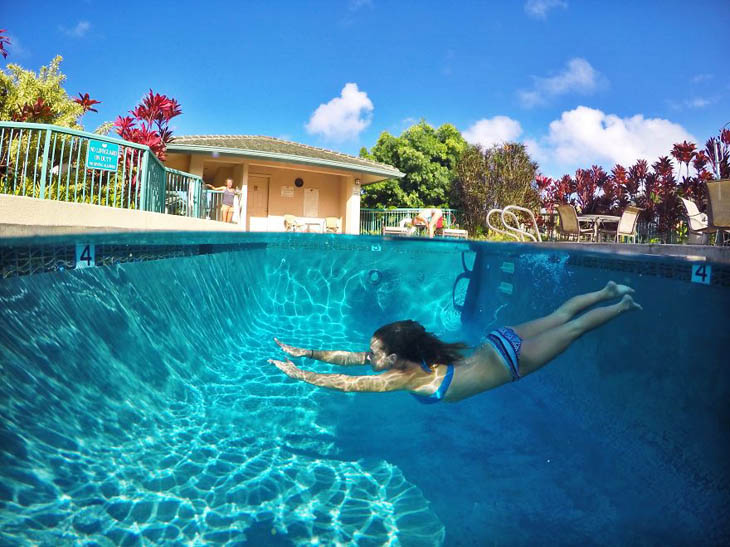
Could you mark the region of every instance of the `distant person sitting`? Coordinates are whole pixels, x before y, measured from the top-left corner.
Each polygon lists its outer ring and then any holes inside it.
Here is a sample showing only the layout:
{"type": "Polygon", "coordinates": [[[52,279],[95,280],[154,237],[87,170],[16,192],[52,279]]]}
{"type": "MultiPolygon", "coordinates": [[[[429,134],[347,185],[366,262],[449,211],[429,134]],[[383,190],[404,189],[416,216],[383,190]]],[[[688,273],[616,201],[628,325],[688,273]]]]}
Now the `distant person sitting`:
{"type": "Polygon", "coordinates": [[[214,187],[209,184],[205,184],[209,188],[218,191],[223,191],[223,199],[220,211],[221,221],[229,223],[232,222],[234,213],[234,199],[240,192],[233,187],[233,178],[226,178],[226,186],[214,187]]]}
{"type": "Polygon", "coordinates": [[[428,233],[428,238],[433,238],[436,230],[443,228],[443,214],[440,208],[425,208],[420,210],[414,218],[412,222],[414,226],[426,228],[428,233]]]}

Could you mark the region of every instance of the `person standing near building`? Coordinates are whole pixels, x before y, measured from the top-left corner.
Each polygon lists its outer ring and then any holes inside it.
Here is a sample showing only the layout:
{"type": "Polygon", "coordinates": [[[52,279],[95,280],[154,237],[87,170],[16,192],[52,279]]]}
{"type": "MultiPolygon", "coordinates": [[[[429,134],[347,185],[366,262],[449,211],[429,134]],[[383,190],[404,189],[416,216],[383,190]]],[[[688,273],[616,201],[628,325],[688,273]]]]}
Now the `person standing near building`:
{"type": "Polygon", "coordinates": [[[241,193],[233,187],[233,178],[226,178],[226,186],[214,187],[209,184],[205,184],[209,188],[218,191],[223,191],[223,198],[220,213],[221,221],[229,223],[233,221],[234,207],[234,200],[237,194],[241,193]]]}

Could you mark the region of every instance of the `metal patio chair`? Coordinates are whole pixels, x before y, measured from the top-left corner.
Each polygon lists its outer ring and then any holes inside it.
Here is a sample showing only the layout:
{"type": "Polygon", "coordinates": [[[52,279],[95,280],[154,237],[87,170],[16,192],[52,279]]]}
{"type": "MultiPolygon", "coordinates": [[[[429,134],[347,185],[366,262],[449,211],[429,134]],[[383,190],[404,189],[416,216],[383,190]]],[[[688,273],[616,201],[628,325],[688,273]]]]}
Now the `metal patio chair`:
{"type": "Polygon", "coordinates": [[[337,217],[325,217],[325,233],[339,233],[340,229],[340,219],[337,217]]]}
{"type": "Polygon", "coordinates": [[[707,244],[709,234],[718,232],[716,228],[709,226],[708,215],[699,211],[697,205],[692,201],[684,198],[680,198],[684,204],[689,234],[688,243],[701,244],[707,244]]]}
{"type": "Polygon", "coordinates": [[[598,231],[599,235],[608,235],[613,236],[616,243],[620,243],[622,238],[632,239],[632,243],[636,243],[638,218],[642,209],[634,206],[627,206],[624,210],[615,228],[604,229],[599,223],[598,231]]]}
{"type": "Polygon", "coordinates": [[[575,238],[579,243],[582,236],[588,236],[589,241],[593,238],[594,230],[592,227],[582,227],[575,208],[571,205],[566,204],[556,205],[560,222],[557,228],[558,232],[563,238],[568,239],[575,238]]]}
{"type": "Polygon", "coordinates": [[[724,179],[705,183],[706,187],[708,199],[708,227],[717,230],[715,245],[723,245],[730,242],[730,179],[724,179]]]}
{"type": "Polygon", "coordinates": [[[296,216],[292,215],[284,215],[283,219],[285,231],[290,232],[296,232],[301,230],[304,226],[304,224],[300,222],[296,216]]]}

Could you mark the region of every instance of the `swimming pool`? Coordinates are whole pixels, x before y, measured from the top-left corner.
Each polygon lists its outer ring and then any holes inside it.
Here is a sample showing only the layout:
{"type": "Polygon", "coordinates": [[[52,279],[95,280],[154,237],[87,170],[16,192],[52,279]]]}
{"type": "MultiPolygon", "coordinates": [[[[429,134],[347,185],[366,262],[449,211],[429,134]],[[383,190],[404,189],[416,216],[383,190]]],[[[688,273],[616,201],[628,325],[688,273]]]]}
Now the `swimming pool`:
{"type": "MultiPolygon", "coordinates": [[[[366,545],[717,544],[728,541],[730,415],[727,337],[730,305],[730,266],[712,263],[710,285],[691,282],[691,262],[666,258],[604,255],[519,245],[297,234],[124,234],[0,241],[4,280],[0,280],[0,543],[14,545],[86,542],[90,545],[214,543],[237,545],[350,544],[366,545]],[[448,340],[477,344],[489,329],[542,316],[572,295],[602,287],[610,279],[632,285],[645,311],[624,316],[580,339],[551,365],[523,380],[455,404],[421,405],[404,393],[344,395],[288,379],[265,360],[282,355],[272,338],[309,348],[365,350],[371,333],[385,322],[411,318],[448,340]],[[84,251],[92,252],[97,267],[75,268],[84,251]]],[[[299,358],[303,367],[327,373],[337,367],[299,358]]]]}

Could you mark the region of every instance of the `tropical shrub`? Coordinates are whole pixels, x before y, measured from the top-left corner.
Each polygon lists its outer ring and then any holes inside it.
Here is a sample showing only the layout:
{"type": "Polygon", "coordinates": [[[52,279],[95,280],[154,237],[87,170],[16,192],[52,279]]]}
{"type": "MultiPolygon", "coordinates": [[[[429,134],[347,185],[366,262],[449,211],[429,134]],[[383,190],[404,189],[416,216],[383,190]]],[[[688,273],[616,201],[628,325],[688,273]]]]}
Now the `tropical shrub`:
{"type": "Polygon", "coordinates": [[[61,56],[56,56],[48,65],[40,68],[38,74],[14,64],[8,64],[5,70],[0,70],[0,119],[52,124],[67,127],[82,129],[79,120],[89,110],[96,111],[91,106],[100,103],[89,98],[88,94],[80,95],[81,99],[72,99],[62,85],[66,77],[60,70],[61,56]]]}
{"type": "Polygon", "coordinates": [[[423,120],[404,131],[398,138],[384,131],[370,152],[365,148],[361,149],[360,156],[369,159],[390,164],[406,175],[401,179],[392,179],[366,186],[363,190],[361,201],[363,207],[377,208],[400,207],[420,207],[427,206],[448,207],[451,187],[454,177],[454,168],[459,157],[467,145],[460,132],[452,124],[445,124],[436,129],[423,120]]]}
{"type": "Polygon", "coordinates": [[[118,117],[114,123],[117,133],[125,140],[148,146],[163,163],[166,158],[166,146],[173,140],[172,131],[169,127],[169,122],[175,117],[182,113],[179,103],[175,99],[155,93],[151,90],[135,108],[128,113],[132,116],[118,117]]]}
{"type": "Polygon", "coordinates": [[[481,229],[486,231],[486,215],[490,209],[515,204],[538,211],[540,204],[536,182],[537,164],[531,160],[523,144],[515,143],[506,143],[483,150],[479,145],[468,146],[461,155],[455,167],[455,179],[452,190],[452,205],[462,211],[463,224],[470,233],[475,233],[481,229]]]}
{"type": "Polygon", "coordinates": [[[547,219],[539,219],[550,232],[553,228],[555,203],[572,203],[582,214],[619,214],[628,204],[633,203],[643,210],[640,219],[655,227],[661,241],[669,242],[686,233],[682,223],[684,211],[680,198],[684,197],[695,202],[702,212],[707,208],[704,183],[713,179],[713,171],[723,178],[730,178],[730,130],[724,129],[719,135],[708,140],[703,150],[698,150],[695,144],[686,141],[674,145],[669,156],[662,156],[650,166],[645,160],[639,160],[628,169],[618,164],[608,174],[599,166],[593,166],[590,170],[578,169],[573,177],[566,175],[557,180],[537,175],[536,180],[542,206],[547,213],[547,219]],[[694,175],[690,171],[690,164],[694,170],[694,175]]]}

